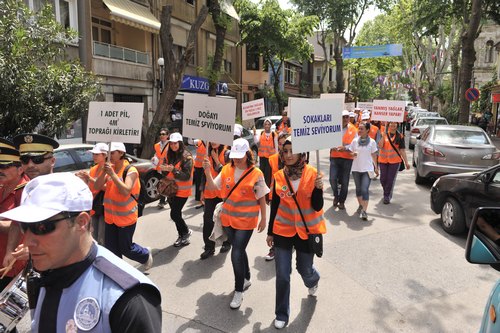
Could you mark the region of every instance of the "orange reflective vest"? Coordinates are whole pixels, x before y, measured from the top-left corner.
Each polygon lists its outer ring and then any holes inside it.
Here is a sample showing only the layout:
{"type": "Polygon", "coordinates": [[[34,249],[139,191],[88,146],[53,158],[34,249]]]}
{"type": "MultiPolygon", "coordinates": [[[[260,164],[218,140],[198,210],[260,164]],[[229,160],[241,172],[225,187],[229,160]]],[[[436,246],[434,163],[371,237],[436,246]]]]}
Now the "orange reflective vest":
{"type": "MultiPolygon", "coordinates": [[[[260,205],[257,199],[255,198],[254,187],[260,177],[264,177],[262,171],[255,167],[254,170],[243,179],[235,190],[232,192],[230,197],[223,203],[220,215],[222,226],[230,226],[235,229],[244,230],[251,230],[257,227],[260,210],[260,205]]],[[[235,167],[228,163],[221,169],[221,195],[224,200],[236,183],[234,177],[234,173],[235,167]]],[[[246,169],[242,174],[242,176],[246,174],[249,169],[246,169]]]]}
{"type": "MultiPolygon", "coordinates": [[[[397,164],[401,163],[402,159],[400,158],[398,154],[393,148],[389,140],[387,133],[384,133],[382,136],[383,144],[382,148],[379,149],[379,153],[378,162],[381,163],[397,164]]],[[[396,136],[394,136],[393,143],[394,146],[398,149],[399,149],[399,145],[395,143],[395,140],[396,136]]]]}
{"type": "Polygon", "coordinates": [[[162,165],[167,154],[168,148],[168,144],[165,144],[163,151],[161,148],[160,142],[159,142],[154,145],[155,153],[155,155],[158,159],[159,160],[158,164],[155,169],[158,171],[160,171],[162,165]]]}
{"type": "MultiPolygon", "coordinates": [[[[292,192],[287,183],[283,170],[279,170],[275,175],[276,194],[280,197],[280,202],[274,222],[273,227],[273,233],[285,237],[292,237],[297,234],[302,239],[306,240],[308,236],[298,208],[292,196],[292,192]]],[[[306,164],[304,168],[296,194],[296,198],[302,212],[305,221],[311,234],[322,234],[326,233],[326,226],[323,214],[323,210],[315,211],[311,204],[311,197],[315,186],[315,182],[317,175],[317,170],[310,165],[306,164]]]]}
{"type": "Polygon", "coordinates": [[[270,133],[268,137],[265,132],[261,132],[259,141],[258,156],[267,158],[273,154],[277,152],[276,151],[274,140],[275,135],[274,133],[270,133]]]}
{"type": "Polygon", "coordinates": [[[377,126],[370,124],[370,130],[368,134],[370,138],[372,138],[374,141],[376,138],[377,134],[379,130],[379,128],[377,126]]]}
{"type": "Polygon", "coordinates": [[[272,199],[273,192],[274,178],[274,174],[279,171],[279,153],[278,153],[271,155],[269,158],[269,162],[271,169],[271,186],[269,194],[269,199],[272,199]]]}
{"type": "MultiPolygon", "coordinates": [[[[348,127],[343,136],[342,143],[345,146],[350,145],[357,134],[357,130],[355,126],[349,122],[348,127]]],[[[355,157],[351,156],[351,155],[350,151],[342,151],[344,152],[334,151],[332,148],[330,152],[330,157],[333,158],[337,158],[352,159],[355,157]]]]}
{"type": "Polygon", "coordinates": [[[194,167],[197,168],[202,168],[202,166],[203,160],[206,154],[206,147],[203,141],[201,140],[199,140],[197,144],[196,157],[195,155],[194,163],[194,167]]]}
{"type": "MultiPolygon", "coordinates": [[[[130,226],[137,222],[138,214],[138,209],[136,200],[130,195],[134,195],[137,199],[139,197],[140,189],[139,173],[136,168],[132,166],[128,170],[127,174],[137,173],[137,177],[130,194],[125,195],[121,194],[113,180],[109,179],[106,184],[106,189],[103,202],[105,214],[104,213],[105,222],[109,224],[114,224],[120,227],[130,226]]],[[[115,172],[121,180],[124,169],[130,163],[125,159],[122,166],[119,170],[115,170],[115,172]]]]}
{"type": "MultiPolygon", "coordinates": [[[[89,176],[94,179],[97,179],[98,175],[99,177],[98,171],[100,166],[97,164],[93,166],[92,166],[89,171],[89,176]]],[[[100,191],[95,190],[94,186],[94,182],[89,182],[88,185],[91,191],[94,198],[100,191]]],[[[92,210],[90,212],[91,217],[92,216],[96,213],[92,210]]]]}
{"type": "MultiPolygon", "coordinates": [[[[194,168],[191,168],[190,173],[190,177],[188,180],[182,181],[184,180],[179,180],[175,178],[173,172],[169,172],[166,177],[168,178],[166,179],[173,179],[176,183],[178,186],[178,190],[175,196],[185,198],[191,196],[192,192],[193,178],[193,174],[194,168]]],[[[181,170],[181,164],[182,160],[178,161],[174,166],[174,170],[175,169],[181,170]]],[[[168,159],[167,162],[168,164],[168,159]]]]}
{"type": "MultiPolygon", "coordinates": [[[[208,189],[208,186],[205,186],[204,192],[204,198],[208,199],[219,198],[221,197],[221,190],[217,189],[213,190],[208,189]]],[[[210,168],[212,177],[215,178],[218,174],[218,173],[214,168],[214,164],[215,164],[212,157],[209,158],[210,164],[210,168]]],[[[220,153],[218,157],[219,163],[223,164],[224,165],[226,149],[225,147],[220,153]]]]}

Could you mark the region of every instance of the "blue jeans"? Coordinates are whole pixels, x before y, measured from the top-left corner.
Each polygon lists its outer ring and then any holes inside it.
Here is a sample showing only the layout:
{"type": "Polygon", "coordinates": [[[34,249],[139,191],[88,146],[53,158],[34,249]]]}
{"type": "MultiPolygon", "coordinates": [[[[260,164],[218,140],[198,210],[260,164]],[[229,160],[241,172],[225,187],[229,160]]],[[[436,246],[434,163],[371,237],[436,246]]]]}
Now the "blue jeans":
{"type": "Polygon", "coordinates": [[[354,181],[356,188],[356,196],[362,198],[362,200],[367,201],[369,200],[369,187],[371,183],[371,180],[369,176],[368,172],[359,172],[353,171],[352,173],[354,181]]]}
{"type": "Polygon", "coordinates": [[[246,248],[254,230],[245,230],[235,229],[231,227],[224,227],[225,230],[232,245],[231,258],[232,265],[235,278],[235,291],[243,292],[244,281],[245,279],[250,280],[250,271],[248,261],[248,257],[246,252],[246,248]]]}
{"type": "Polygon", "coordinates": [[[145,248],[137,244],[132,241],[133,236],[136,227],[136,223],[125,227],[119,227],[114,224],[105,223],[105,247],[121,259],[124,256],[130,259],[138,262],[142,264],[146,263],[149,257],[149,251],[145,248]]]}
{"type": "Polygon", "coordinates": [[[347,195],[351,169],[353,161],[352,159],[338,158],[330,158],[330,176],[329,180],[333,193],[334,197],[338,202],[343,203],[345,202],[347,195]],[[338,187],[340,183],[340,192],[338,187]]]}
{"type": "MultiPolygon", "coordinates": [[[[292,247],[289,248],[275,247],[276,286],[276,305],[275,312],[277,320],[288,322],[290,314],[290,307],[289,303],[290,297],[290,280],[292,260],[292,247]]],[[[319,272],[314,268],[313,264],[314,254],[296,250],[296,269],[301,276],[304,283],[307,288],[311,288],[317,284],[320,278],[319,272]]]]}

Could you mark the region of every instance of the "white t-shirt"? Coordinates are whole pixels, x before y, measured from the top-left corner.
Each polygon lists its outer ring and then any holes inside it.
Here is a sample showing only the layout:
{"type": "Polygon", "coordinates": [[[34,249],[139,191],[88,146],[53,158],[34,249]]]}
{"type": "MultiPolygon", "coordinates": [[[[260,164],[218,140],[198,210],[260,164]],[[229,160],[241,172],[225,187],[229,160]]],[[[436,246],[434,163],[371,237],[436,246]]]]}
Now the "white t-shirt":
{"type": "MultiPolygon", "coordinates": [[[[261,175],[258,179],[253,188],[256,200],[260,199],[261,198],[270,192],[269,188],[266,184],[263,175],[261,175]]],[[[245,170],[242,170],[238,168],[235,168],[234,176],[235,180],[236,184],[240,178],[245,170]]],[[[220,172],[214,180],[216,187],[220,190],[222,186],[221,181],[221,174],[220,172]]]]}
{"type": "Polygon", "coordinates": [[[362,172],[374,172],[374,168],[372,154],[376,152],[378,149],[376,142],[372,139],[368,137],[371,141],[365,146],[360,146],[358,143],[360,137],[356,137],[352,142],[349,149],[353,152],[357,152],[357,156],[354,158],[352,166],[351,171],[362,172]]]}

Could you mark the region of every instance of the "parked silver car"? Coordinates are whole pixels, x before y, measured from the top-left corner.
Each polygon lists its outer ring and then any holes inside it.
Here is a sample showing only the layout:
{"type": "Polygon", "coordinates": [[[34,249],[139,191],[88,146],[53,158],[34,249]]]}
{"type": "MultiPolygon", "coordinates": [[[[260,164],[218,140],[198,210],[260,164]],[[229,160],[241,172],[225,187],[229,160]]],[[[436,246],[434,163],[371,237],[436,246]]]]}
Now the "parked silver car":
{"type": "Polygon", "coordinates": [[[500,157],[500,153],[487,135],[481,128],[472,126],[450,125],[431,125],[423,132],[415,146],[413,157],[413,161],[415,176],[415,182],[420,185],[427,179],[437,178],[443,175],[459,173],[479,171],[498,164],[500,157]]]}
{"type": "Polygon", "coordinates": [[[417,141],[417,137],[430,125],[448,125],[447,119],[440,117],[419,117],[411,128],[410,135],[409,144],[408,148],[413,150],[417,141]]]}

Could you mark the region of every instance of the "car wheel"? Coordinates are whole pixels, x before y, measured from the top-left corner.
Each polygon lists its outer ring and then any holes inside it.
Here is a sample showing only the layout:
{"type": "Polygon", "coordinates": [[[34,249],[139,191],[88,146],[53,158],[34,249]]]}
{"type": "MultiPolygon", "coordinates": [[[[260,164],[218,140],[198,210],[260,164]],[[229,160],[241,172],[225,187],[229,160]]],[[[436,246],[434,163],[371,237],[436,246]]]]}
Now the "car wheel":
{"type": "Polygon", "coordinates": [[[417,168],[415,165],[414,169],[415,177],[415,183],[420,185],[425,183],[426,182],[426,178],[419,175],[419,173],[417,168]]]}
{"type": "Polygon", "coordinates": [[[159,182],[160,178],[159,174],[155,172],[150,172],[146,177],[144,183],[145,183],[146,191],[147,194],[146,199],[147,203],[149,203],[159,199],[159,195],[157,190],[157,186],[159,182]]]}
{"type": "Polygon", "coordinates": [[[465,219],[463,211],[459,203],[456,199],[449,197],[445,201],[441,211],[442,226],[445,231],[450,234],[456,234],[463,233],[466,227],[465,223],[465,219]]]}

